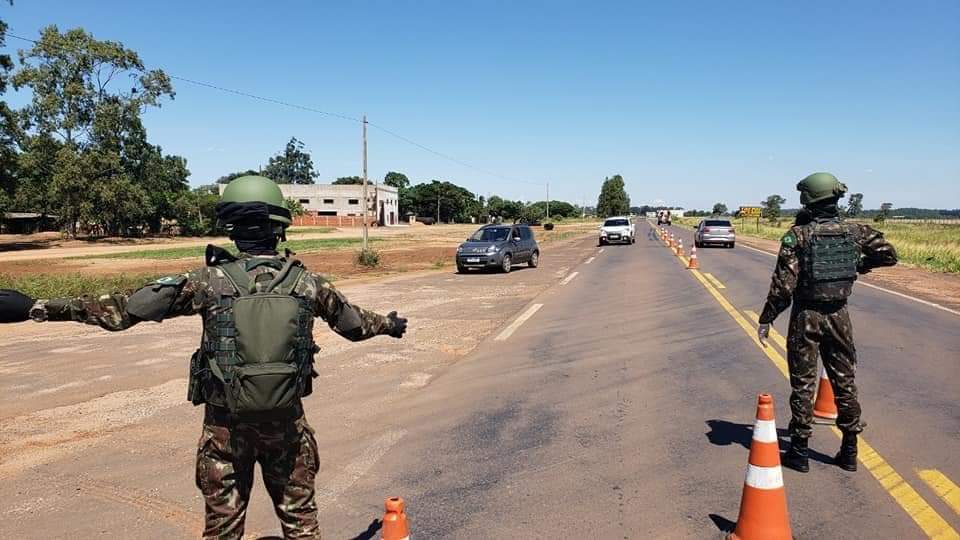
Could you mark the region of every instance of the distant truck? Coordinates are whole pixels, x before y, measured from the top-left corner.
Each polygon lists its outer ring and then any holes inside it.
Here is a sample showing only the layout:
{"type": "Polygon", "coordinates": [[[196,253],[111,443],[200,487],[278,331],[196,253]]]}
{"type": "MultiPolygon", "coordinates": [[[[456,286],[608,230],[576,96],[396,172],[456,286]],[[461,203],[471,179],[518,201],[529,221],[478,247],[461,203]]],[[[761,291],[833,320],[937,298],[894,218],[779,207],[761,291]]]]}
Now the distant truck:
{"type": "Polygon", "coordinates": [[[668,226],[672,225],[672,215],[670,210],[660,210],[657,215],[657,226],[663,225],[667,225],[668,226]]]}

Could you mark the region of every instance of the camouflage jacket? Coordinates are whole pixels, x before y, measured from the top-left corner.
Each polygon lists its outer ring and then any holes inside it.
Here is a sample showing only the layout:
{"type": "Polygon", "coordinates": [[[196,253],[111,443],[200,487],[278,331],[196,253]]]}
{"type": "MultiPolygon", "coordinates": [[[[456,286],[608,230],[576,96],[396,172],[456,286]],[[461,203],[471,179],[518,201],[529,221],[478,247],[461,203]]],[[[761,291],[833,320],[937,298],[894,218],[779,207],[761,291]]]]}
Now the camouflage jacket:
{"type": "MultiPolygon", "coordinates": [[[[793,226],[782,238],[778,258],[765,304],[759,319],[760,324],[770,324],[782,312],[789,307],[804,280],[801,262],[804,252],[810,241],[811,234],[817,222],[793,226]]],[[[865,274],[875,267],[892,266],[897,263],[897,255],[893,246],[884,238],[882,233],[865,224],[847,223],[840,220],[821,222],[821,227],[829,227],[846,228],[856,244],[860,254],[857,271],[865,274]]]]}
{"type": "MultiPolygon", "coordinates": [[[[125,330],[144,320],[127,312],[128,301],[134,294],[142,298],[146,288],[158,292],[165,290],[166,294],[146,295],[147,299],[156,298],[158,316],[151,319],[158,322],[169,318],[199,314],[206,319],[215,314],[218,300],[223,291],[233,290],[222,270],[216,266],[208,266],[181,275],[169,276],[152,282],[134,293],[117,293],[96,297],[87,295],[73,298],[61,298],[38,301],[31,313],[32,319],[40,321],[75,321],[98,326],[111,331],[125,330]]],[[[390,332],[392,322],[386,317],[352,305],[333,285],[319,275],[307,272],[296,288],[295,293],[311,301],[314,315],[327,322],[333,331],[352,341],[359,341],[390,332]]],[[[259,265],[249,270],[248,274],[260,286],[270,279],[257,280],[257,276],[277,270],[266,265],[259,265]]],[[[254,264],[259,260],[271,259],[285,262],[284,257],[257,257],[241,253],[239,260],[254,264]]]]}

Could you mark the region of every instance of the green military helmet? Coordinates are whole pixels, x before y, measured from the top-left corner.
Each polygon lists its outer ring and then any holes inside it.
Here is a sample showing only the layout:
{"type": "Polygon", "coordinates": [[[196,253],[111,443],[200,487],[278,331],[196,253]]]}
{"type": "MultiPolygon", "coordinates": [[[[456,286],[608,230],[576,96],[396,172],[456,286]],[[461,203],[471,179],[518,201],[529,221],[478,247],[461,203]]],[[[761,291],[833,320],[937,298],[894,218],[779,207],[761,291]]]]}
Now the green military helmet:
{"type": "Polygon", "coordinates": [[[250,175],[237,178],[230,182],[224,190],[220,202],[247,203],[260,202],[268,205],[270,220],[281,223],[288,227],[291,223],[289,212],[284,205],[284,197],[280,189],[275,182],[266,177],[255,175],[250,175]]]}
{"type": "Polygon", "coordinates": [[[843,197],[847,190],[846,185],[840,182],[834,175],[824,172],[820,172],[809,175],[797,184],[796,189],[801,192],[800,200],[802,205],[806,206],[827,199],[843,197]]]}

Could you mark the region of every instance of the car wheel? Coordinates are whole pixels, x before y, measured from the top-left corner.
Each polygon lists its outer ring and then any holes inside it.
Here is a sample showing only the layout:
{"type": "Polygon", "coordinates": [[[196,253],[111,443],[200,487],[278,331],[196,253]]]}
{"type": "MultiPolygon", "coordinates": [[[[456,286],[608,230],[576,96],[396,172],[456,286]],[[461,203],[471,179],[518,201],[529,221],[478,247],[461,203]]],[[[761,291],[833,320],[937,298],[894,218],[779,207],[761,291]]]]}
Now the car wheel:
{"type": "Polygon", "coordinates": [[[457,273],[461,274],[465,274],[467,271],[466,267],[460,264],[457,264],[457,273]]]}
{"type": "Polygon", "coordinates": [[[598,241],[598,247],[601,247],[605,245],[605,242],[603,240],[599,240],[601,241],[598,241]]]}
{"type": "Polygon", "coordinates": [[[502,259],[501,268],[502,272],[507,273],[511,272],[512,266],[512,259],[510,254],[505,254],[502,259]]]}
{"type": "Polygon", "coordinates": [[[540,255],[538,251],[534,251],[531,256],[529,261],[528,262],[529,267],[534,268],[538,267],[539,263],[539,257],[540,255]]]}
{"type": "Polygon", "coordinates": [[[735,247],[735,242],[732,242],[728,244],[728,247],[732,249],[735,247]]]}

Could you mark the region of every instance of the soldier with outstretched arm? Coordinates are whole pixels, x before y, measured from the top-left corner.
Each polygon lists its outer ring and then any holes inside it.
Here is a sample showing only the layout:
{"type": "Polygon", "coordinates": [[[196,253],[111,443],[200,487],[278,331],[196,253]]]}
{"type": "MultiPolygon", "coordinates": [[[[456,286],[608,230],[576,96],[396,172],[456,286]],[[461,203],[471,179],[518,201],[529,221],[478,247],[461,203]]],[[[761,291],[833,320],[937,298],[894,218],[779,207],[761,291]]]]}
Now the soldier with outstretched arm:
{"type": "Polygon", "coordinates": [[[758,338],[765,347],[771,323],[792,303],[787,341],[787,354],[792,391],[790,402],[792,417],[789,427],[791,445],[783,464],[801,472],[808,472],[808,440],[812,433],[813,398],[817,379],[817,358],[820,357],[834,391],[838,412],[837,425],[843,434],[841,449],[834,459],[837,465],[848,471],[856,471],[857,435],[862,429],[855,377],[857,360],[847,302],[857,276],[877,267],[897,264],[896,250],[880,233],[867,225],[845,222],[840,216],[837,203],[848,188],[829,173],[814,173],[797,184],[804,208],[795,225],[783,236],[767,299],[759,319],[758,338]]]}
{"type": "Polygon", "coordinates": [[[291,220],[279,188],[268,178],[247,175],[230,182],[217,206],[218,217],[241,253],[236,257],[217,247],[208,245],[205,267],[184,274],[161,278],[132,293],[34,300],[16,291],[0,290],[0,323],[27,321],[72,321],[95,325],[113,331],[125,330],[143,321],[159,322],[176,316],[201,315],[203,323],[203,341],[191,360],[188,399],[196,405],[205,404],[203,427],[197,453],[196,482],[207,504],[203,538],[223,540],[242,539],[255,462],[261,465],[264,484],[272,500],[286,539],[320,539],[314,492],[315,476],[319,467],[317,444],[303,413],[301,399],[312,392],[313,358],[317,350],[312,334],[314,317],[323,318],[334,332],[354,342],[380,335],[402,338],[407,322],[393,311],[386,317],[354,306],[325,279],[306,270],[299,261],[278,254],[276,248],[291,220]]]}

